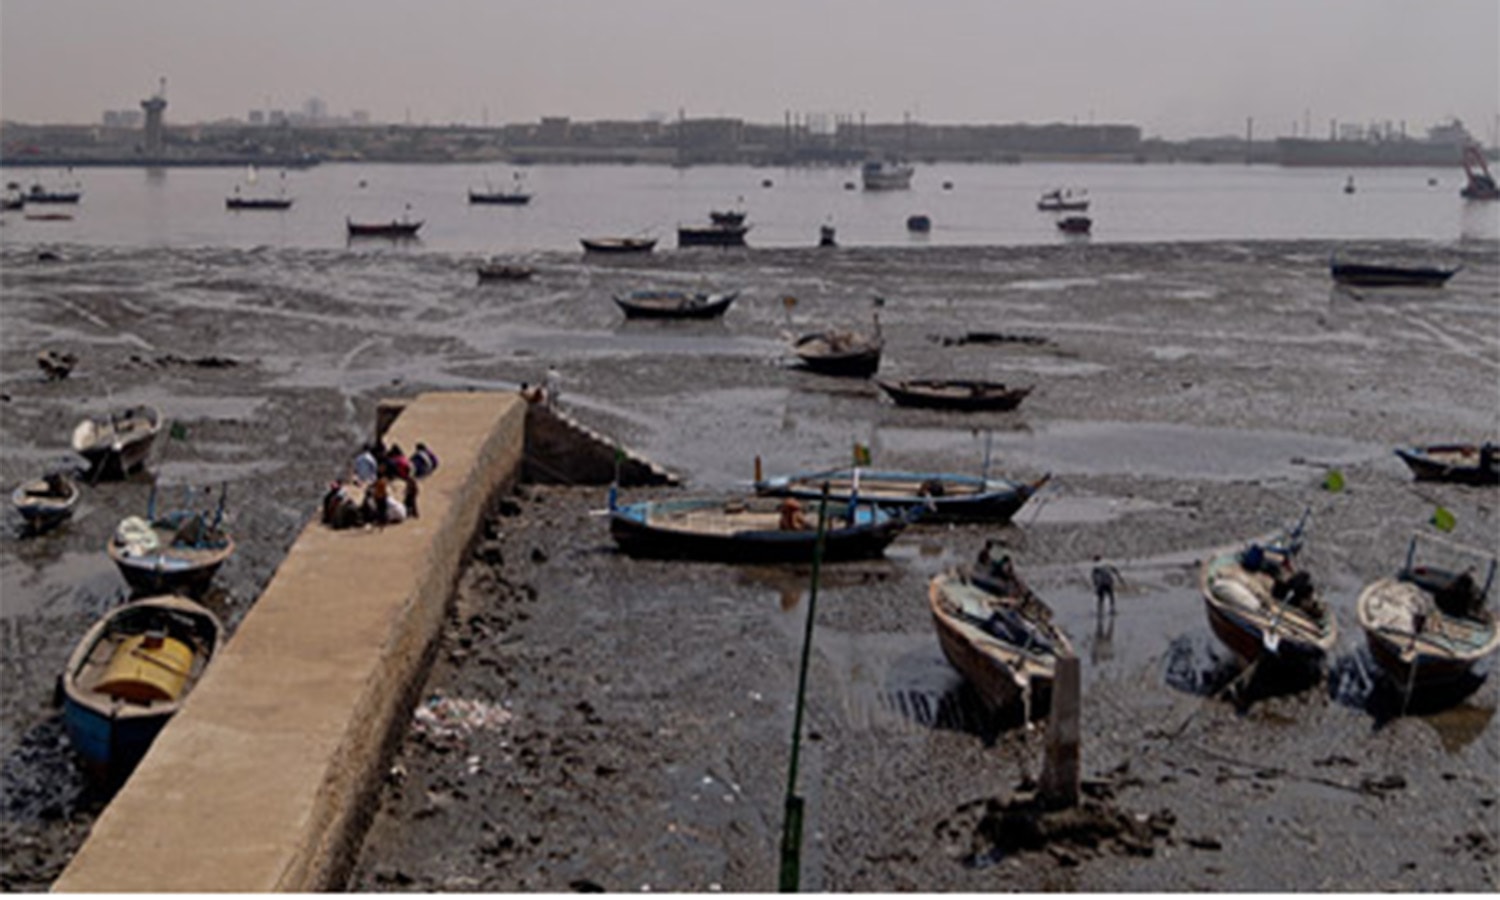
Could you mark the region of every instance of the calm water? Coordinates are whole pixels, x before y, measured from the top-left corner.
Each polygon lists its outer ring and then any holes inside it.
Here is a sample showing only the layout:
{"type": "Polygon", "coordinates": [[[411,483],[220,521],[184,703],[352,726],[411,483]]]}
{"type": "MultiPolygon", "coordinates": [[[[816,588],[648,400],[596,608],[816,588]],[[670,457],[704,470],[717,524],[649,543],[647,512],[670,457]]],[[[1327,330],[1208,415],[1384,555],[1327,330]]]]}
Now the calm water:
{"type": "Polygon", "coordinates": [[[1061,186],[1089,191],[1094,243],[1231,239],[1410,239],[1439,242],[1500,237],[1500,204],[1464,202],[1458,195],[1464,176],[1456,169],[1359,169],[1354,195],[1343,193],[1348,170],[1229,165],[940,164],[919,166],[911,190],[879,193],[857,190],[858,172],[851,169],[754,169],[746,167],[550,166],[329,164],[302,171],[261,171],[251,186],[246,171],[227,169],[143,169],[7,170],[2,180],[79,187],[85,194],[79,207],[34,207],[32,213],[71,212],[71,221],[37,221],[12,212],[0,219],[0,243],[18,246],[59,243],[117,246],[336,248],[345,244],[344,219],[386,221],[406,213],[426,221],[419,240],[402,249],[489,253],[577,250],[583,236],[652,235],[662,239],[658,249],[676,248],[675,227],[706,222],[709,210],[740,206],[750,213],[752,247],[794,247],[815,244],[820,224],[833,224],[842,245],[1036,245],[1069,241],[1056,230],[1053,215],[1034,209],[1042,191],[1061,186]],[[239,185],[246,195],[276,194],[283,184],[296,205],[288,212],[229,212],[222,201],[239,185]],[[466,190],[510,187],[516,174],[535,199],[526,207],[469,206],[466,190]],[[918,212],[932,217],[931,233],[908,234],[905,219],[918,212]]]}

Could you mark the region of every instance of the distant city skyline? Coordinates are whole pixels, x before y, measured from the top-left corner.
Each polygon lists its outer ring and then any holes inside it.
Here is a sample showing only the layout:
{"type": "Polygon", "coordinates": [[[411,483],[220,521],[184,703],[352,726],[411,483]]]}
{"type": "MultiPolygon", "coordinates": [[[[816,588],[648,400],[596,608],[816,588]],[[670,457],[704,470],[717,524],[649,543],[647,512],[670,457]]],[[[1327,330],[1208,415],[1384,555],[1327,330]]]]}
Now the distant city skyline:
{"type": "Polygon", "coordinates": [[[106,111],[136,109],[165,76],[168,126],[248,117],[252,110],[300,113],[314,100],[328,116],[433,125],[521,123],[556,114],[576,120],[727,117],[778,123],[786,116],[939,123],[1087,122],[1137,124],[1148,137],[1179,138],[1244,134],[1249,121],[1258,140],[1298,133],[1326,137],[1332,124],[1385,125],[1417,137],[1452,116],[1493,145],[1500,111],[1500,4],[1492,0],[953,0],[761,0],[751,4],[694,0],[550,0],[546,3],[497,0],[317,0],[311,2],[216,0],[0,0],[0,116],[15,122],[97,124],[106,111]]]}

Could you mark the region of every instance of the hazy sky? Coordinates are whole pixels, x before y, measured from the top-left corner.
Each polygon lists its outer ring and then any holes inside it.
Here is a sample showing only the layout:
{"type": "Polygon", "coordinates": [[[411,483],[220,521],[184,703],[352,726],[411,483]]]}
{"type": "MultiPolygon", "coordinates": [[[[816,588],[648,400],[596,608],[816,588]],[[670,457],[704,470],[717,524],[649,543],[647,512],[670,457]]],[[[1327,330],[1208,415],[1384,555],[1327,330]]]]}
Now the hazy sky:
{"type": "Polygon", "coordinates": [[[0,0],[0,116],[22,122],[98,122],[104,109],[134,108],[167,77],[168,124],[245,116],[253,108],[300,109],[309,97],[320,97],[334,116],[363,108],[377,121],[490,123],[532,121],[545,114],[585,119],[723,115],[779,124],[785,113],[866,116],[868,121],[900,121],[905,113],[923,122],[1120,122],[1140,125],[1150,137],[1242,134],[1253,116],[1257,138],[1287,134],[1306,119],[1317,136],[1327,134],[1329,122],[1405,121],[1412,135],[1448,116],[1459,116],[1479,138],[1493,141],[1500,104],[1500,1],[1477,0],[415,0],[0,0]]]}

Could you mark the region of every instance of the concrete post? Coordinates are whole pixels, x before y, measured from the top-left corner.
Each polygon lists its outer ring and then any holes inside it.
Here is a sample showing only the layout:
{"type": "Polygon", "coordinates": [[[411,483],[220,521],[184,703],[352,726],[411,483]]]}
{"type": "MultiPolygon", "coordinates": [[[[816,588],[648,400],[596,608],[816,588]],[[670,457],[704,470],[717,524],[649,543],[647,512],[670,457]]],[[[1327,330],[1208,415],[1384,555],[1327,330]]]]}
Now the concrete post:
{"type": "Polygon", "coordinates": [[[1040,789],[1040,800],[1046,809],[1062,809],[1076,806],[1079,800],[1080,786],[1080,665],[1077,656],[1069,654],[1058,657],[1056,661],[1043,772],[1040,789]]]}

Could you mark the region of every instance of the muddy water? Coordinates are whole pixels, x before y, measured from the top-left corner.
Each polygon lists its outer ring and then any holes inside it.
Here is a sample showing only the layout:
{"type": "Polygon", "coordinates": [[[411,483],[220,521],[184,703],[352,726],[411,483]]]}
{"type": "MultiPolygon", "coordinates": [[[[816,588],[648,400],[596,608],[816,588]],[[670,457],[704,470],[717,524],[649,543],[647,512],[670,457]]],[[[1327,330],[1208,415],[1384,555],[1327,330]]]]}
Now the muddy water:
{"type": "MultiPolygon", "coordinates": [[[[1466,267],[1444,291],[1351,294],[1329,290],[1326,243],[1264,243],[1024,248],[672,253],[602,264],[566,253],[540,258],[533,283],[478,287],[464,258],[362,246],[349,251],[62,249],[59,263],[6,250],[0,340],[0,473],[8,485],[64,457],[71,422],[110,403],[154,401],[188,433],[159,447],[151,470],[162,491],[227,482],[239,550],[209,602],[237,623],[368,426],[377,399],[433,388],[511,389],[557,366],[568,411],[686,477],[691,491],[742,489],[759,454],[768,473],[839,463],[859,441],[884,465],[1004,473],[1053,481],[1008,527],[914,528],[882,560],[829,567],[821,587],[800,790],[808,805],[802,884],[822,890],[1484,889],[1496,886],[1500,744],[1493,679],[1452,710],[1402,718],[1389,716],[1351,613],[1359,585],[1389,571],[1439,503],[1457,516],[1456,540],[1496,546],[1493,492],[1411,482],[1391,446],[1500,432],[1500,264],[1495,243],[1364,246],[1363,252],[1461,261],[1466,267]],[[1003,797],[1039,769],[1041,734],[986,718],[940,654],[922,601],[927,577],[971,557],[986,537],[1002,538],[1071,635],[1084,663],[1083,770],[1133,813],[1171,812],[1173,824],[1148,857],[1098,851],[997,856],[975,837],[986,799],[1003,797]],[[1215,695],[1236,671],[1210,635],[1195,590],[1196,563],[1211,548],[1284,522],[1309,505],[1315,510],[1306,561],[1338,610],[1342,635],[1328,684],[1236,704],[1215,695]],[[825,325],[866,326],[877,308],[887,347],[883,376],[975,376],[1038,385],[1018,412],[973,416],[895,409],[869,384],[824,379],[788,366],[780,336],[825,325]],[[623,323],[608,294],[649,285],[743,290],[724,321],[689,325],[623,323]],[[1125,573],[1118,616],[1096,618],[1086,568],[1097,552],[1125,573]],[[44,383],[31,358],[45,346],[81,356],[71,379],[44,383]],[[948,346],[968,331],[1000,331],[1030,340],[948,346]],[[1349,488],[1335,495],[1319,488],[1329,466],[1343,471],[1349,488]]],[[[509,712],[506,723],[437,736],[415,728],[398,752],[350,885],[361,890],[770,890],[774,887],[793,693],[807,599],[805,571],[626,560],[610,549],[597,488],[533,488],[499,508],[464,580],[425,697],[485,700],[509,712]]],[[[102,800],[74,775],[50,693],[73,639],[125,590],[101,550],[115,521],[145,508],[152,478],[89,486],[76,519],[49,536],[0,538],[5,684],[0,737],[5,887],[45,888],[83,837],[102,800]]]]}

